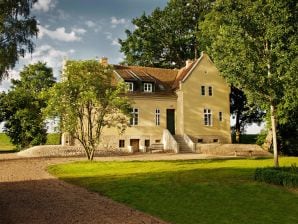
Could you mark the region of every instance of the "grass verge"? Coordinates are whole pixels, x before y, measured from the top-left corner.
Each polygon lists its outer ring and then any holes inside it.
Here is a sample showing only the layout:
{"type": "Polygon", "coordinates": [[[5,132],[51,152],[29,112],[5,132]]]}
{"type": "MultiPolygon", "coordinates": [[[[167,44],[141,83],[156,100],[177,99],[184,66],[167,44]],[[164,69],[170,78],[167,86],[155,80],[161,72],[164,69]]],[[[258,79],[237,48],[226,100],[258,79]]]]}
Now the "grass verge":
{"type": "MultiPolygon", "coordinates": [[[[261,224],[270,223],[296,224],[298,219],[298,196],[297,191],[253,181],[256,167],[264,167],[272,165],[272,159],[239,159],[237,160],[206,160],[172,161],[100,162],[81,162],[51,166],[48,168],[49,172],[68,182],[85,187],[92,191],[98,192],[113,199],[172,223],[190,224],[199,223],[226,223],[230,224],[247,223],[261,224]]],[[[293,163],[298,162],[298,158],[288,158],[280,158],[281,166],[288,166],[293,163]]]]}

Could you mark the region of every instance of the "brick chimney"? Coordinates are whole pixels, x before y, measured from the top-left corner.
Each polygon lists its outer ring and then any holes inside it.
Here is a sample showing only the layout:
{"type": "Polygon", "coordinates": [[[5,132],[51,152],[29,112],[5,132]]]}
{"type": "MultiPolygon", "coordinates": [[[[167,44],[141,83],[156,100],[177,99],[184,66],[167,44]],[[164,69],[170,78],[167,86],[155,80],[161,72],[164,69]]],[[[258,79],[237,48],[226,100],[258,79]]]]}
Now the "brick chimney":
{"type": "Polygon", "coordinates": [[[108,58],[106,57],[102,57],[99,61],[99,63],[103,65],[104,66],[108,66],[108,58]]]}

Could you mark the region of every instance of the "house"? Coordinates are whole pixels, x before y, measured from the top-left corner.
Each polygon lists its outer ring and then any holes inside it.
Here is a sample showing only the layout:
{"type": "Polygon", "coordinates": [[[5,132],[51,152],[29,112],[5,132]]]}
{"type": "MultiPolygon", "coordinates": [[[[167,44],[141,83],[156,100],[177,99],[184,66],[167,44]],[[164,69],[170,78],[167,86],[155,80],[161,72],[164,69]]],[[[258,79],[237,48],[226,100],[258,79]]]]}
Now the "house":
{"type": "MultiPolygon", "coordinates": [[[[229,99],[230,89],[209,57],[206,53],[202,53],[199,59],[192,61],[188,60],[184,68],[180,69],[164,69],[148,67],[114,65],[114,72],[115,78],[126,83],[128,87],[128,91],[127,96],[133,101],[133,107],[131,113],[130,126],[123,135],[119,135],[115,128],[105,128],[103,132],[103,137],[102,141],[103,147],[116,148],[125,151],[133,152],[138,151],[145,151],[149,148],[157,149],[172,150],[176,152],[185,151],[195,151],[198,144],[209,143],[231,143],[230,122],[230,106],[229,99]]],[[[102,58],[101,63],[108,63],[107,58],[102,58]]]]}

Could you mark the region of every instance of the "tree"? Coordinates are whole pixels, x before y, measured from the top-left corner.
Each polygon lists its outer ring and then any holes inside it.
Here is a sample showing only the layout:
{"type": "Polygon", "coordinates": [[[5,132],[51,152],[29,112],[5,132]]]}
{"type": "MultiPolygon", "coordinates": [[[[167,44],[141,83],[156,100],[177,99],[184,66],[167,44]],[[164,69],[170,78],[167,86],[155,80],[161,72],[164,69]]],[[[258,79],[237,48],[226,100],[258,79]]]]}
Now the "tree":
{"type": "Polygon", "coordinates": [[[0,82],[5,76],[9,76],[7,70],[14,67],[20,56],[24,56],[27,51],[31,53],[33,51],[34,45],[32,41],[32,37],[36,36],[38,31],[36,19],[30,15],[30,10],[32,6],[37,0],[1,0],[0,3],[0,82]]]}
{"type": "Polygon", "coordinates": [[[91,60],[89,61],[68,61],[65,66],[62,82],[56,84],[49,92],[50,96],[49,104],[44,113],[51,117],[60,116],[60,127],[62,132],[68,132],[77,140],[81,143],[85,150],[88,160],[93,160],[94,154],[101,141],[101,135],[105,127],[116,127],[121,134],[128,125],[128,119],[126,115],[130,112],[130,102],[123,94],[126,87],[124,83],[115,84],[112,67],[102,65],[97,61],[91,60]]]}
{"type": "Polygon", "coordinates": [[[46,105],[46,99],[41,98],[40,92],[48,90],[47,89],[55,83],[52,70],[51,68],[47,67],[45,63],[38,62],[38,63],[27,66],[20,72],[20,80],[12,80],[12,89],[7,93],[0,93],[0,122],[5,121],[4,130],[11,139],[12,143],[21,148],[27,147],[31,145],[36,145],[45,143],[46,139],[46,125],[42,115],[41,111],[46,105]]]}
{"type": "Polygon", "coordinates": [[[248,124],[255,123],[255,122],[260,124],[263,120],[263,118],[265,114],[265,112],[259,109],[256,105],[249,102],[248,101],[246,96],[243,91],[233,86],[231,86],[230,103],[230,111],[233,116],[234,119],[235,117],[235,125],[233,128],[235,132],[236,138],[236,142],[239,143],[240,141],[240,136],[241,134],[244,130],[246,125],[248,124]]]}
{"type": "Polygon", "coordinates": [[[298,49],[297,40],[297,5],[294,1],[270,0],[218,0],[214,5],[212,11],[206,16],[206,20],[200,25],[203,35],[208,35],[212,37],[208,50],[217,66],[228,81],[237,87],[243,89],[250,101],[255,103],[270,112],[271,118],[271,126],[273,135],[274,163],[276,167],[279,167],[276,131],[277,115],[282,114],[281,109],[285,105],[293,105],[298,100],[297,95],[293,96],[287,87],[291,86],[290,90],[294,91],[292,85],[297,83],[297,55],[298,49]]]}
{"type": "Polygon", "coordinates": [[[168,68],[180,68],[185,65],[185,60],[190,59],[197,58],[197,53],[200,48],[196,36],[198,29],[198,21],[202,21],[204,16],[210,9],[212,0],[171,0],[164,9],[157,8],[149,15],[143,14],[141,17],[133,19],[132,22],[137,28],[132,32],[126,29],[127,40],[119,40],[121,47],[121,52],[123,52],[125,56],[124,63],[132,65],[150,66],[168,68]]]}

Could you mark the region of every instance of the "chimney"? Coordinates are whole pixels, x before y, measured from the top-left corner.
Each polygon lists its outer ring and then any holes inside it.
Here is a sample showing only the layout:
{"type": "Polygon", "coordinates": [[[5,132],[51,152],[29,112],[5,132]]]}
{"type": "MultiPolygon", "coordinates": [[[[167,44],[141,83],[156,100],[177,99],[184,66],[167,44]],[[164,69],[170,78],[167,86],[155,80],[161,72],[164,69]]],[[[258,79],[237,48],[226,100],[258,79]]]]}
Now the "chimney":
{"type": "Polygon", "coordinates": [[[99,61],[99,63],[103,65],[104,66],[108,66],[108,58],[106,57],[102,57],[99,61]]]}
{"type": "Polygon", "coordinates": [[[185,68],[187,69],[193,62],[192,60],[188,59],[187,61],[186,59],[186,64],[185,68]]]}

